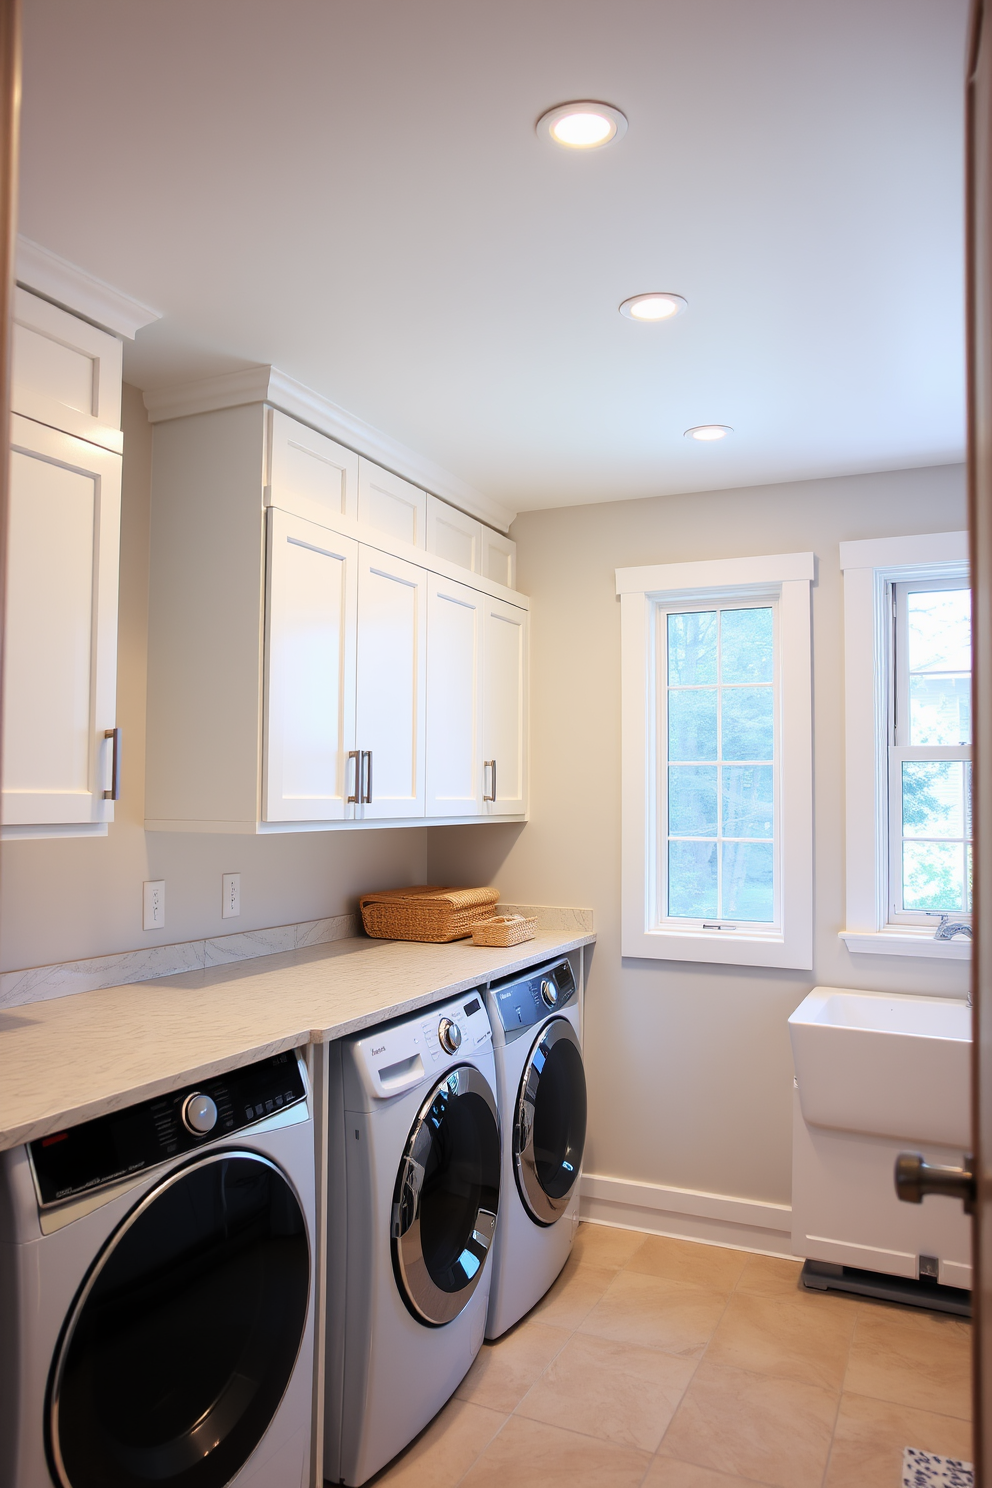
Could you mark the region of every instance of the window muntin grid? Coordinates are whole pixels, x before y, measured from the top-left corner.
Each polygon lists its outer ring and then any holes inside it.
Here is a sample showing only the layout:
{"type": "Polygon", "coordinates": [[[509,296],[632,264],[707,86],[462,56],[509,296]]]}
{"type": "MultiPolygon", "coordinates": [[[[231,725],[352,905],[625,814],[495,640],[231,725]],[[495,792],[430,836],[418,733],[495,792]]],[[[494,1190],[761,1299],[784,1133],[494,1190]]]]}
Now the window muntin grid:
{"type": "Polygon", "coordinates": [[[777,606],[767,600],[667,607],[660,614],[660,736],[665,745],[659,793],[664,846],[659,867],[660,919],[666,922],[707,927],[770,929],[779,923],[779,766],[777,606]]]}
{"type": "Polygon", "coordinates": [[[972,877],[971,768],[971,626],[970,591],[967,578],[903,581],[892,585],[893,634],[889,739],[889,922],[931,924],[937,912],[970,917],[972,877]]]}

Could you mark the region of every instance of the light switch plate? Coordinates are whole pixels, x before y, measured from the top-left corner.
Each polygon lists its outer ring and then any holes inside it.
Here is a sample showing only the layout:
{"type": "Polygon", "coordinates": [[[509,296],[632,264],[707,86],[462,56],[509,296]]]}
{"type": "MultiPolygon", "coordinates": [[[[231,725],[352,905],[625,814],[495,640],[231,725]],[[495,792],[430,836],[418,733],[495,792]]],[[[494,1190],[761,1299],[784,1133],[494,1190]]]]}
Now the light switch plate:
{"type": "Polygon", "coordinates": [[[226,919],[240,916],[240,873],[230,873],[222,875],[222,918],[226,919]]]}
{"type": "Polygon", "coordinates": [[[146,881],[143,885],[143,930],[157,930],[165,927],[165,880],[159,881],[146,881]]]}

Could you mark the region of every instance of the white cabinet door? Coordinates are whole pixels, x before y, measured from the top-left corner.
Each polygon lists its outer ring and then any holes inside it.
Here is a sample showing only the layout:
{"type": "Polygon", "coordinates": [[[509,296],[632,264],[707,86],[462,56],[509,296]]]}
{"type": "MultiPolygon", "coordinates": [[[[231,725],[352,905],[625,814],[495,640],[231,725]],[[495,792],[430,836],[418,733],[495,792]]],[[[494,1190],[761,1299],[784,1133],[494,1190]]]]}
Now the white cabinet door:
{"type": "Polygon", "coordinates": [[[425,749],[427,618],[427,571],[362,544],[359,558],[356,746],[362,753],[362,798],[357,814],[363,819],[424,816],[425,808],[425,749]]]}
{"type": "Polygon", "coordinates": [[[482,573],[482,524],[429,493],[427,499],[427,550],[475,573],[482,573]]]}
{"type": "Polygon", "coordinates": [[[12,408],[15,412],[120,453],[123,447],[120,425],[122,355],[120,339],[22,289],[15,290],[12,338],[12,408]]]}
{"type": "Polygon", "coordinates": [[[482,527],[482,564],[481,571],[485,577],[508,588],[514,588],[516,583],[516,545],[513,540],[487,527],[482,527]]]}
{"type": "Polygon", "coordinates": [[[529,623],[528,612],[504,602],[484,597],[483,660],[483,766],[485,811],[487,815],[520,815],[527,811],[529,623]]]}
{"type": "Polygon", "coordinates": [[[361,456],[359,462],[359,484],[358,517],[361,522],[411,546],[426,548],[427,532],[427,493],[405,480],[378,466],[361,456]]]}
{"type": "Polygon", "coordinates": [[[17,415],[12,416],[3,710],[3,824],[8,825],[79,825],[113,820],[112,741],[104,736],[115,727],[121,456],[17,415]]]}
{"type": "Polygon", "coordinates": [[[277,509],[269,509],[268,522],[264,821],[323,821],[344,819],[355,813],[347,798],[354,793],[354,762],[349,760],[355,737],[355,672],[358,566],[358,543],[277,509]]]}
{"type": "Polygon", "coordinates": [[[484,595],[468,587],[430,574],[428,598],[427,688],[427,816],[482,816],[481,725],[482,682],[480,665],[484,595]]]}
{"type": "Polygon", "coordinates": [[[276,409],[268,409],[268,504],[319,523],[333,522],[335,515],[355,519],[358,513],[358,456],[333,440],[311,429],[276,409]]]}

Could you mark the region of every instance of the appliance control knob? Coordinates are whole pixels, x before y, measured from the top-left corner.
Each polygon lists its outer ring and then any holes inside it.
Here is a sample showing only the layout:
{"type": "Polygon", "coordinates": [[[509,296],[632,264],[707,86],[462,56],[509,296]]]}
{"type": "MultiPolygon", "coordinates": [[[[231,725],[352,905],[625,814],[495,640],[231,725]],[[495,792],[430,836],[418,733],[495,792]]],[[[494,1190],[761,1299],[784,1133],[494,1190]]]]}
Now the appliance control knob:
{"type": "Polygon", "coordinates": [[[182,1108],[182,1118],[187,1129],[195,1135],[206,1135],[215,1127],[218,1117],[217,1107],[212,1098],[203,1093],[197,1092],[187,1097],[182,1108]]]}
{"type": "Polygon", "coordinates": [[[547,1006],[553,1008],[557,1003],[559,996],[559,990],[556,983],[550,979],[544,979],[541,983],[541,995],[544,1002],[547,1006]]]}
{"type": "Polygon", "coordinates": [[[461,1045],[462,1039],[462,1033],[460,1027],[449,1018],[444,1017],[439,1021],[438,1034],[441,1045],[447,1053],[455,1053],[461,1045]]]}

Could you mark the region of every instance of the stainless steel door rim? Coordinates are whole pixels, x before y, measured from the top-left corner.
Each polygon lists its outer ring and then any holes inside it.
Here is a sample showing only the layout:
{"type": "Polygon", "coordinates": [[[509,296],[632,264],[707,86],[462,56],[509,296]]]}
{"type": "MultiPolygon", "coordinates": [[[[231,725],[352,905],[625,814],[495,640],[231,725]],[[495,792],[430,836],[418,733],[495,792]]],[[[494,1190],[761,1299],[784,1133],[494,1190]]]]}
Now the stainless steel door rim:
{"type": "Polygon", "coordinates": [[[442,1326],[461,1314],[481,1280],[494,1235],[499,1197],[499,1125],[495,1095],[479,1069],[466,1064],[447,1071],[431,1088],[413,1124],[399,1168],[391,1215],[391,1243],[395,1275],[406,1305],[417,1319],[428,1326],[442,1326]],[[455,1180],[442,1189],[445,1172],[455,1180]],[[478,1172],[466,1171],[465,1164],[474,1165],[478,1172]]]}
{"type": "MultiPolygon", "coordinates": [[[[521,1077],[513,1135],[514,1171],[522,1201],[530,1215],[539,1225],[554,1224],[567,1209],[580,1169],[585,1133],[585,1086],[578,1035],[566,1017],[558,1017],[545,1024],[529,1055],[521,1077]],[[534,1142],[538,1121],[541,1083],[549,1060],[554,1057],[553,1051],[563,1045],[569,1048],[568,1056],[577,1067],[581,1083],[576,1088],[575,1099],[582,1109],[570,1114],[570,1124],[575,1128],[564,1135],[563,1150],[557,1163],[556,1181],[551,1185],[540,1170],[543,1161],[534,1142]]],[[[559,1060],[565,1051],[560,1049],[559,1060]]]]}

